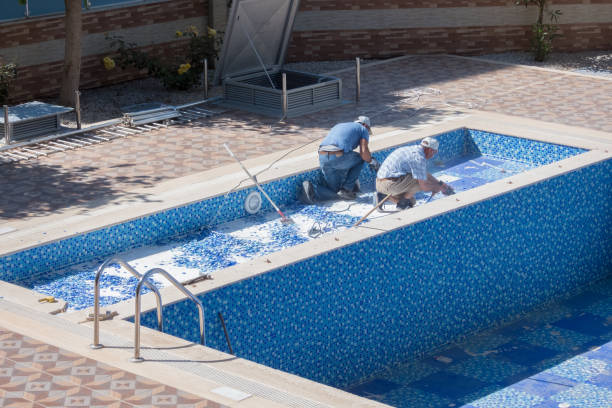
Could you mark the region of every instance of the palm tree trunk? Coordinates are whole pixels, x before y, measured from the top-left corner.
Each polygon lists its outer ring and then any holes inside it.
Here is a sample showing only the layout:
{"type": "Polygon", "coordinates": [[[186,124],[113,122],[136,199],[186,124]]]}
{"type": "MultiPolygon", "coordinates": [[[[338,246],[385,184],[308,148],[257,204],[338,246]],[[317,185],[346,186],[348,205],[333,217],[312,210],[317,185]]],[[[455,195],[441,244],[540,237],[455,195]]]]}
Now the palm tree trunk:
{"type": "Polygon", "coordinates": [[[74,106],[75,100],[75,92],[79,87],[81,64],[81,43],[82,17],[81,0],[64,0],[66,12],[65,17],[65,50],[64,63],[62,73],[62,80],[60,94],[60,103],[70,106],[74,106]]]}

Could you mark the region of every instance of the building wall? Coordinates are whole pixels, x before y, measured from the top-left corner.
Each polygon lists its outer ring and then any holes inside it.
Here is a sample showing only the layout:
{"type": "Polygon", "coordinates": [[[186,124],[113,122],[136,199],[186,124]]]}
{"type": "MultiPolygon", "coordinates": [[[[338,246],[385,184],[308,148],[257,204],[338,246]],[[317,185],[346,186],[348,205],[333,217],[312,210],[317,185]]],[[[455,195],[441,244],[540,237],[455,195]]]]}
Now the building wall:
{"type": "MultiPolygon", "coordinates": [[[[517,7],[512,0],[301,0],[287,56],[287,61],[351,59],[358,56],[364,58],[383,58],[413,53],[448,53],[469,55],[529,49],[530,27],[536,17],[535,7],[517,7]]],[[[106,72],[100,60],[111,52],[104,33],[121,36],[160,55],[169,55],[185,46],[187,41],[174,38],[174,31],[193,25],[203,29],[207,24],[223,29],[226,15],[225,0],[159,0],[144,4],[85,11],[83,18],[83,64],[81,88],[95,87],[141,77],[144,73],[133,70],[106,72]]],[[[48,16],[0,23],[0,60],[14,62],[19,66],[18,80],[11,91],[12,102],[55,95],[59,88],[64,49],[62,16],[48,16]]],[[[591,49],[609,49],[612,43],[612,0],[552,0],[552,7],[563,10],[560,20],[560,37],[554,45],[557,51],[575,51],[591,49]]]]}
{"type": "MultiPolygon", "coordinates": [[[[531,25],[536,21],[536,8],[532,6],[528,8],[516,6],[512,0],[302,0],[296,21],[288,56],[290,61],[313,60],[329,60],[359,57],[366,58],[383,58],[409,54],[447,53],[469,55],[511,51],[527,50],[530,46],[531,25]]],[[[612,0],[552,0],[550,9],[560,9],[563,13],[559,20],[560,36],[555,43],[555,50],[572,52],[585,50],[608,49],[612,46],[612,0]]]]}
{"type": "MultiPolygon", "coordinates": [[[[175,30],[182,30],[192,25],[201,30],[207,26],[209,7],[208,0],[161,0],[144,4],[121,7],[117,6],[83,12],[82,63],[81,89],[90,88],[142,77],[143,73],[134,69],[105,71],[101,60],[112,52],[106,35],[121,36],[128,42],[135,43],[155,55],[166,56],[178,54],[187,46],[187,40],[175,38],[175,30]]],[[[17,102],[35,98],[56,95],[59,91],[64,54],[64,20],[62,15],[54,15],[0,23],[0,60],[18,64],[18,77],[11,90],[11,102],[17,102]]]]}

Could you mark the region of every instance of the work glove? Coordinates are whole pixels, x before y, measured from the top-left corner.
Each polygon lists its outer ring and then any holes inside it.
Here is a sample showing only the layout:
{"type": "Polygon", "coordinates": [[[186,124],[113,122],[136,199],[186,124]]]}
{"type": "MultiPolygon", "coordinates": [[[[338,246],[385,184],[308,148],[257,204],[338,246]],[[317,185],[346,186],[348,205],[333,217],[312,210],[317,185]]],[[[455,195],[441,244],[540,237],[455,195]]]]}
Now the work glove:
{"type": "Polygon", "coordinates": [[[375,173],[379,170],[381,165],[380,164],[375,158],[372,158],[369,164],[368,165],[371,171],[375,173]]]}

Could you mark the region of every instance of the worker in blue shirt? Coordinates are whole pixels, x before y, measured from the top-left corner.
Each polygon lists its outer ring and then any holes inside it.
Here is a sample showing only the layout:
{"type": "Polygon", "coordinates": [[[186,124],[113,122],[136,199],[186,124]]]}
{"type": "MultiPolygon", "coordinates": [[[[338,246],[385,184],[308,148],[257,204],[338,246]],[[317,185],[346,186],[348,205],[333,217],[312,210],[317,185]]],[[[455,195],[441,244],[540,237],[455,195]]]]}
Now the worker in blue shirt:
{"type": "Polygon", "coordinates": [[[361,116],[354,122],[339,123],[332,128],[320,145],[318,150],[320,167],[322,175],[319,182],[315,183],[304,181],[300,195],[300,200],[305,203],[311,204],[318,200],[332,200],[336,199],[355,200],[356,194],[359,190],[358,179],[364,162],[368,163],[373,172],[378,170],[379,164],[372,156],[368,148],[369,138],[371,131],[369,118],[365,116],[361,116]],[[354,151],[359,145],[359,153],[354,151]]]}

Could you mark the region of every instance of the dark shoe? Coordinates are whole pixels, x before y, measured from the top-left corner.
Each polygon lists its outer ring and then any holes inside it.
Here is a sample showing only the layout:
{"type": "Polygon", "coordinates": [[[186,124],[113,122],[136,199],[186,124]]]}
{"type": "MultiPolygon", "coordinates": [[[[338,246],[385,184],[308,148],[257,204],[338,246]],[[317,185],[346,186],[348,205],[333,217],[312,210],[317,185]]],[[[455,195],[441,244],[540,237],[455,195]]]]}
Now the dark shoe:
{"type": "Polygon", "coordinates": [[[346,200],[351,201],[356,199],[356,193],[354,192],[343,189],[340,189],[337,194],[338,194],[338,196],[344,200],[346,200]]]}
{"type": "Polygon", "coordinates": [[[302,190],[299,196],[299,200],[305,204],[306,204],[310,205],[315,203],[315,197],[314,188],[311,182],[307,180],[302,182],[302,190]]]}
{"type": "MultiPolygon", "coordinates": [[[[385,194],[377,192],[376,191],[373,195],[373,205],[374,207],[378,206],[378,204],[384,200],[386,196],[385,194]]],[[[378,207],[377,211],[381,212],[385,212],[384,211],[382,207],[386,204],[384,204],[379,207],[378,207]]]]}
{"type": "Polygon", "coordinates": [[[413,203],[412,199],[401,198],[396,205],[396,208],[401,210],[414,207],[414,203],[413,203]]]}
{"type": "Polygon", "coordinates": [[[352,190],[354,193],[358,193],[361,192],[359,180],[358,179],[355,183],[355,184],[352,190]]]}

